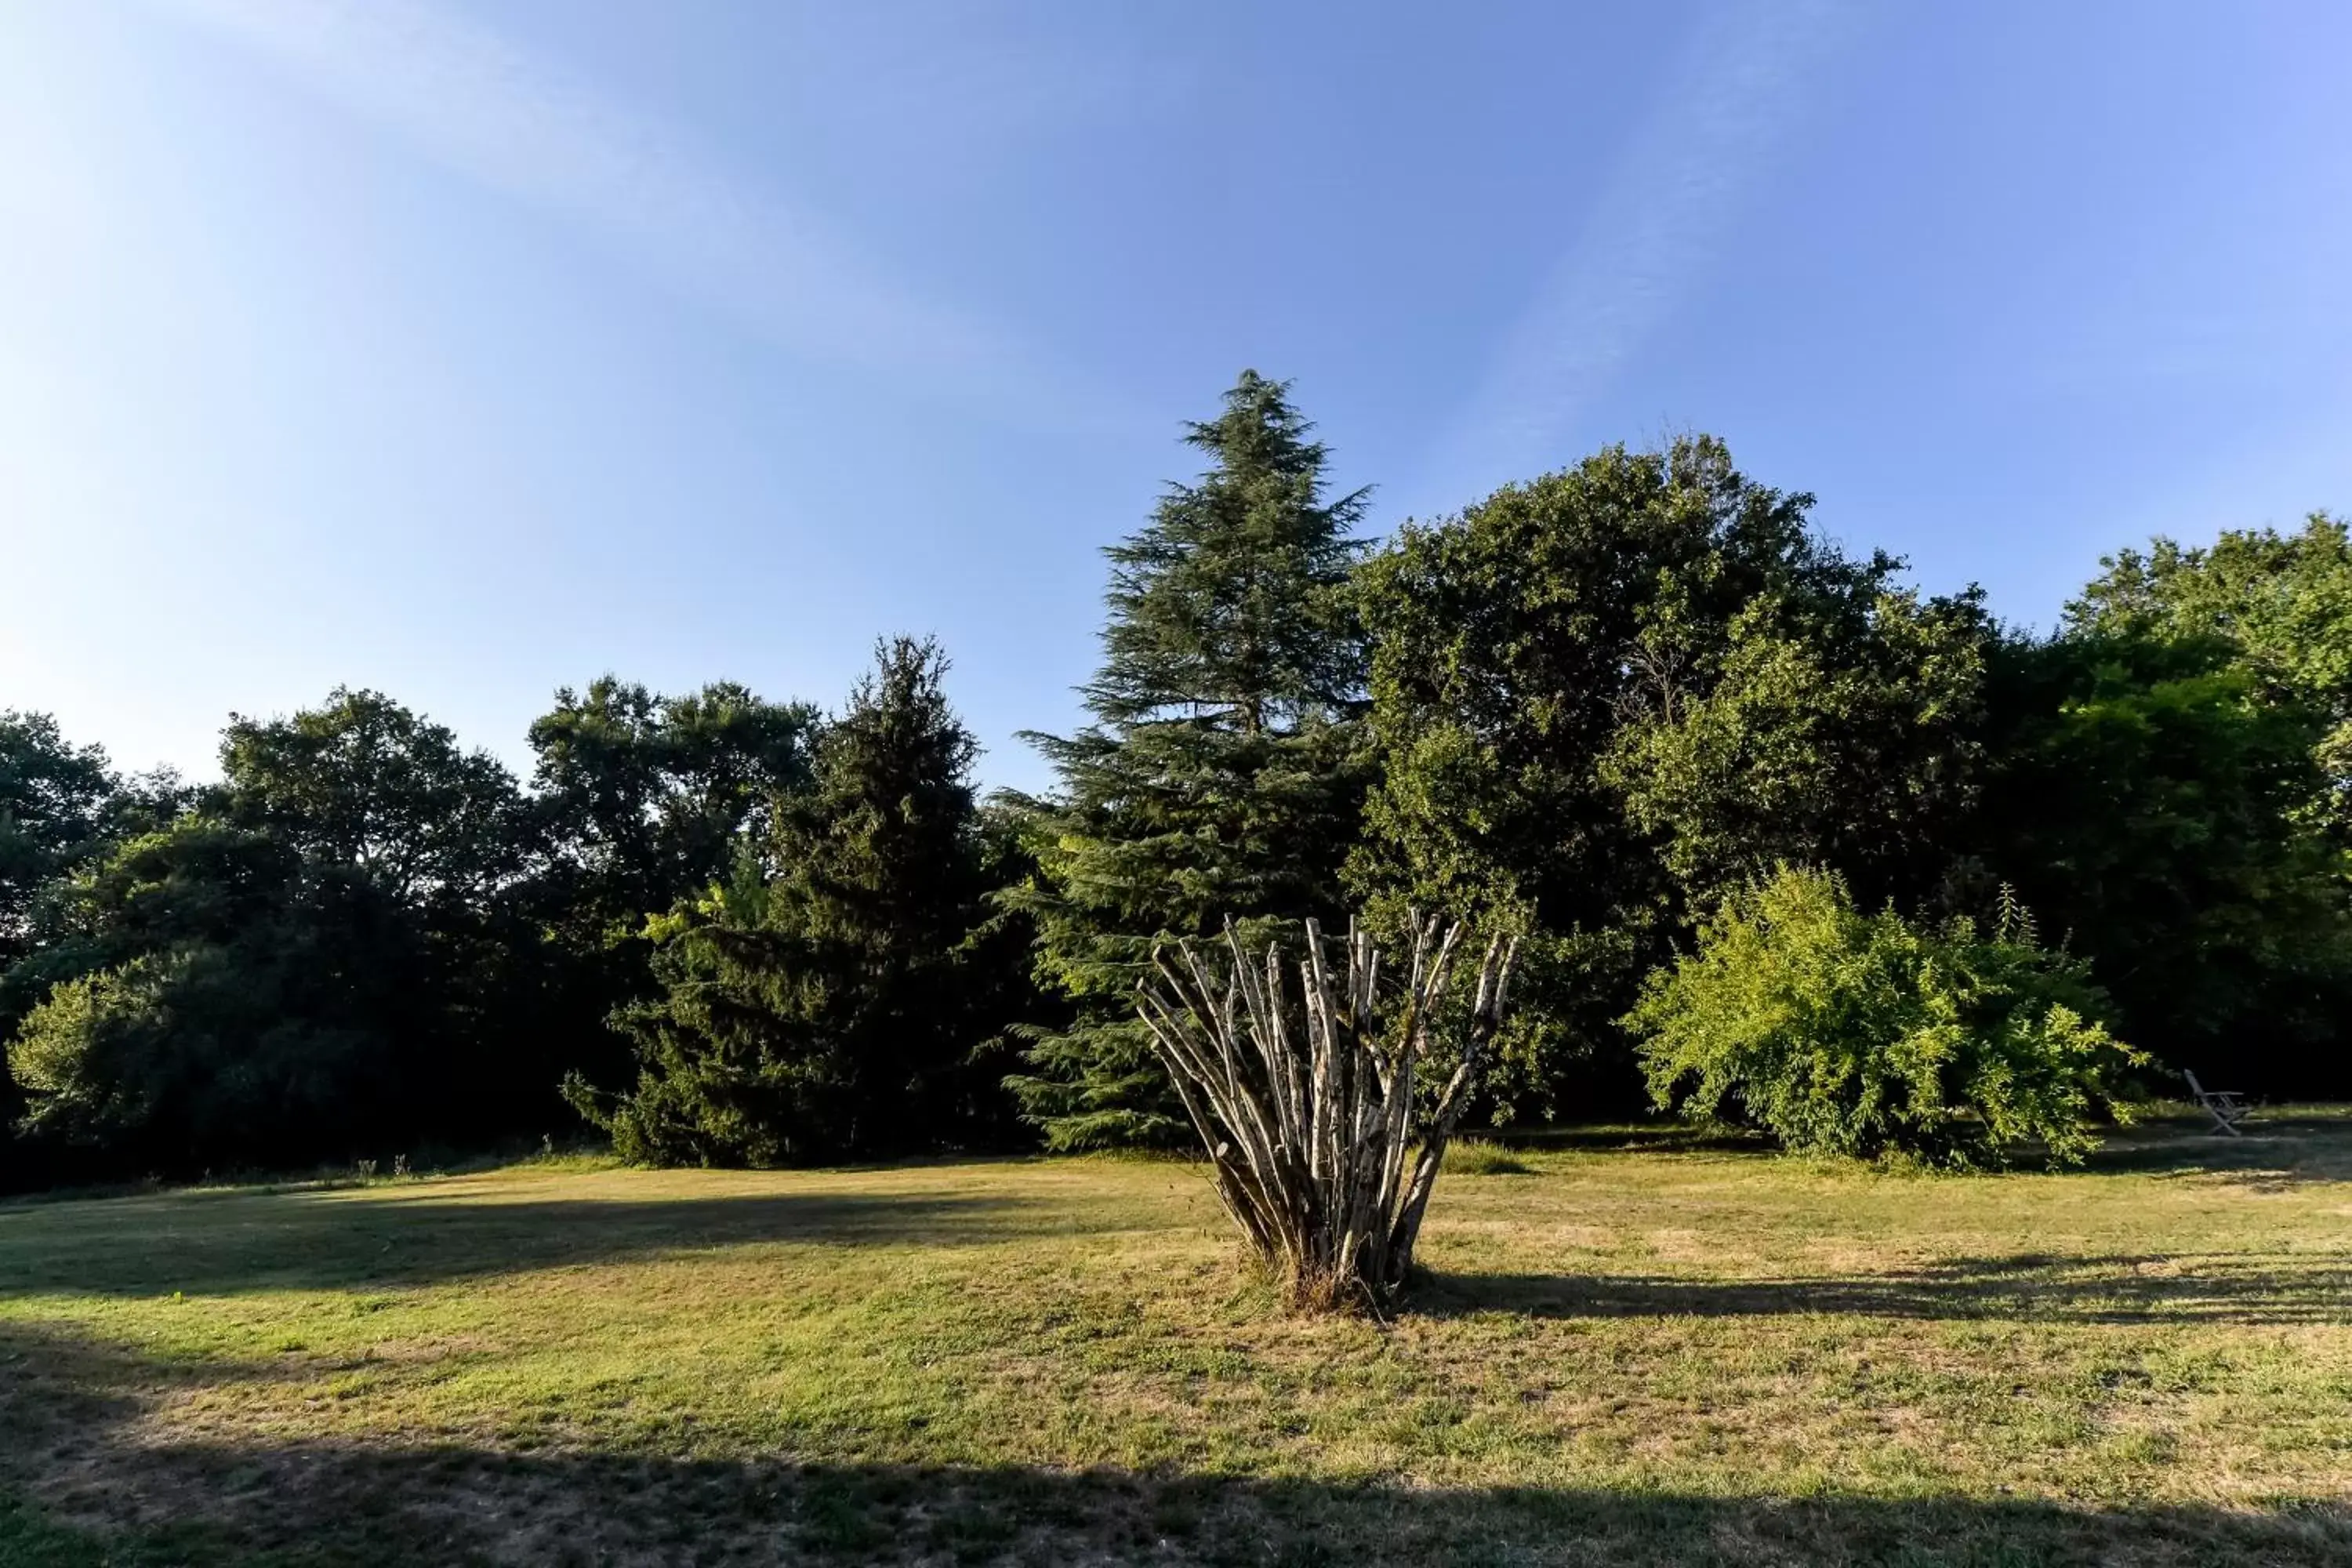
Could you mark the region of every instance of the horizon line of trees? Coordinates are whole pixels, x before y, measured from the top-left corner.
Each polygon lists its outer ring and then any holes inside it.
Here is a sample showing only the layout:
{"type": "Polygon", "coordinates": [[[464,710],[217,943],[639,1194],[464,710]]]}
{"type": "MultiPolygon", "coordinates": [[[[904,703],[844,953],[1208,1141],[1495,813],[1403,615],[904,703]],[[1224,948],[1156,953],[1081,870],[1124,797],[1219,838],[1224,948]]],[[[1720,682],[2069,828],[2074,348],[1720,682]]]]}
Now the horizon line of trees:
{"type": "MultiPolygon", "coordinates": [[[[2352,542],[2336,519],[2116,552],[2047,634],[2001,624],[1978,590],[1924,595],[1886,553],[1850,554],[1808,525],[1811,498],[1750,480],[1713,437],[1601,452],[1375,542],[1360,537],[1368,493],[1332,494],[1327,453],[1281,384],[1247,373],[1185,437],[1202,462],[1109,557],[1102,659],[1076,733],[1028,736],[1055,768],[1054,789],[980,799],[936,643],[891,637],[838,711],[721,683],[667,697],[606,675],[532,722],[529,781],[379,692],[337,689],[316,710],[226,725],[216,784],[121,774],[44,714],[0,713],[0,1185],[294,1165],[600,1130],[632,1160],[763,1165],[959,1149],[1181,1142],[1187,1130],[1131,1005],[1153,942],[1239,925],[1253,944],[1359,912],[1379,932],[1435,908],[1522,936],[1520,998],[1479,1113],[1495,1121],[1625,1111],[1713,1039],[1751,966],[1694,949],[1778,953],[1770,910],[1912,973],[1978,965],[2063,977],[2069,1039],[2119,1037],[2142,1079],[2191,1067],[2259,1095],[2352,1094],[2352,542]],[[1932,932],[2001,931],[1997,950],[1932,932]]],[[[1820,1086],[1729,1077],[1692,1066],[1713,1113],[1763,1121],[1820,1086]]]]}

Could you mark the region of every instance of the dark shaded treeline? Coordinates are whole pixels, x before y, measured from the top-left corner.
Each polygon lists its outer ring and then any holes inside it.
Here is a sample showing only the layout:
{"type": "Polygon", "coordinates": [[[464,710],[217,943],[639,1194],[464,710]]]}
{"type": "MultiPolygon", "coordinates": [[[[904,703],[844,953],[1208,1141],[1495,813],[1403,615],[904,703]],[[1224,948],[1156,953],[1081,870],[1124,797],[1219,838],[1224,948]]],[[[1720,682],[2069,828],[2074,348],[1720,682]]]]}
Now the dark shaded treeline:
{"type": "Polygon", "coordinates": [[[1521,1117],[1630,1105],[1639,1086],[1624,1019],[1651,975],[1726,898],[1780,863],[1832,870],[1864,905],[1942,919],[2024,905],[2104,990],[2116,1030],[2168,1070],[2186,1065],[2273,1096],[2352,1093],[2352,546],[2336,521],[2115,555],[2046,637],[2000,625],[1978,592],[1924,596],[1884,553],[1854,557],[1809,530],[1810,497],[1757,485],[1708,437],[1643,453],[1615,447],[1372,546],[1356,538],[1365,497],[1328,493],[1328,457],[1279,384],[1246,374],[1189,437],[1206,466],[1114,549],[1103,658],[1077,734],[1035,737],[1060,777],[1047,795],[974,799],[971,740],[944,700],[938,647],[895,639],[838,713],[720,684],[670,698],[606,677],[534,722],[528,782],[377,692],[337,690],[316,710],[227,726],[217,785],[121,775],[43,715],[0,714],[0,1098],[15,1184],[340,1160],[603,1128],[633,1158],[730,1164],[862,1157],[1043,1139],[1063,1148],[1171,1138],[1177,1121],[1125,1001],[1155,936],[1213,933],[1230,913],[1257,934],[1360,908],[1381,926],[1418,905],[1513,925],[1528,936],[1524,999],[1490,1110],[1521,1117]]]}

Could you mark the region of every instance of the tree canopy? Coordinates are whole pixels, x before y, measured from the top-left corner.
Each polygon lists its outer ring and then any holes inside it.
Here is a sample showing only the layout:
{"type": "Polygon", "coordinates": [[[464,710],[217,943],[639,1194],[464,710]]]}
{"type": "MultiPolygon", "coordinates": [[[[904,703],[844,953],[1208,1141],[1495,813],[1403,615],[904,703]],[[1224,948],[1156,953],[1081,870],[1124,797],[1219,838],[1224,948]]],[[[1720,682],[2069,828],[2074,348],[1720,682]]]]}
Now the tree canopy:
{"type": "Polygon", "coordinates": [[[976,749],[942,689],[947,662],[936,644],[901,637],[879,647],[875,668],[816,740],[813,788],[778,800],[763,837],[747,841],[728,879],[650,922],[659,994],[623,1010],[619,1020],[636,1043],[636,1083],[614,1098],[575,1078],[568,1093],[625,1156],[669,1163],[763,1165],[908,1152],[952,1141],[971,1109],[971,1058],[1008,1019],[991,1016],[1003,993],[988,973],[986,848],[968,774],[976,749]]]}
{"type": "Polygon", "coordinates": [[[1376,909],[1457,909],[1524,928],[1531,941],[1504,1111],[1545,1110],[1580,1059],[1601,1058],[1583,1091],[1622,1103],[1635,1091],[1621,1018],[1641,980],[1715,898],[1779,858],[1833,866],[1876,897],[1916,890],[1936,872],[1939,834],[1969,804],[1986,619],[1972,595],[1925,600],[1895,584],[1901,563],[1881,553],[1855,561],[1807,530],[1810,497],[1765,488],[1739,472],[1721,441],[1694,437],[1646,453],[1612,447],[1568,469],[1502,489],[1454,517],[1408,526],[1363,572],[1361,611],[1373,634],[1370,723],[1381,771],[1349,877],[1376,909]]]}
{"type": "Polygon", "coordinates": [[[1245,371],[1182,439],[1197,468],[1108,549],[1099,657],[1074,732],[1026,736],[1055,773],[1050,789],[975,800],[976,742],[946,699],[946,653],[928,638],[892,637],[838,710],[721,680],[667,695],[611,673],[560,690],[526,732],[528,777],[383,692],[340,686],[291,715],[228,718],[213,781],[126,775],[46,713],[0,714],[0,1185],[369,1158],[598,1132],[639,1161],[761,1165],[1031,1142],[1059,1149],[1182,1141],[1181,1110],[1136,1013],[1136,985],[1158,943],[1237,931],[1257,952],[1355,916],[1397,952],[1411,911],[1521,938],[1515,1004],[1474,1113],[1500,1120],[1630,1111],[1654,1094],[1693,1113],[1753,1120],[1793,1145],[1998,1164],[2020,1138],[2077,1152],[2097,1106],[2198,1068],[2258,1095],[2352,1094],[2352,532],[2336,518],[2117,551],[2047,632],[2001,625],[1979,590],[1926,593],[1895,557],[1824,539],[1806,495],[1750,478],[1715,437],[1612,447],[1368,540],[1369,490],[1344,488],[1287,384],[1245,371]]]}
{"type": "Polygon", "coordinates": [[[103,750],[95,746],[74,747],[64,740],[54,719],[47,715],[0,710],[0,966],[24,954],[29,943],[32,905],[42,888],[102,844],[107,805],[117,784],[103,750]]]}

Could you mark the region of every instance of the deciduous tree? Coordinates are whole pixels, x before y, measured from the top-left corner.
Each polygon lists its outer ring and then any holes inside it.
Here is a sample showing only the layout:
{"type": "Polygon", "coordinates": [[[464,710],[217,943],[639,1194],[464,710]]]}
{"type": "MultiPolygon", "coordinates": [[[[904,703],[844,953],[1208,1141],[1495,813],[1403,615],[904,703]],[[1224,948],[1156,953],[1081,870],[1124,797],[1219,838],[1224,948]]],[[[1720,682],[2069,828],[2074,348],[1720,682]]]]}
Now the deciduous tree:
{"type": "Polygon", "coordinates": [[[1644,453],[1612,447],[1564,470],[1501,489],[1455,517],[1406,528],[1363,572],[1362,613],[1373,639],[1371,723],[1381,774],[1349,876],[1381,924],[1409,905],[1446,910],[1527,932],[1523,1003],[1506,1045],[1495,1110],[1529,1113],[1551,1104],[1579,1053],[1601,1058],[1580,1074],[1584,1093],[1630,1099],[1635,1089],[1619,1020],[1641,979],[1721,888],[1771,855],[1829,861],[1879,887],[1934,863],[1938,828],[1966,798],[1981,615],[1972,598],[1924,602],[1893,582],[1901,563],[1883,554],[1853,560],[1808,531],[1809,497],[1762,487],[1738,471],[1722,442],[1702,436],[1644,453]]]}

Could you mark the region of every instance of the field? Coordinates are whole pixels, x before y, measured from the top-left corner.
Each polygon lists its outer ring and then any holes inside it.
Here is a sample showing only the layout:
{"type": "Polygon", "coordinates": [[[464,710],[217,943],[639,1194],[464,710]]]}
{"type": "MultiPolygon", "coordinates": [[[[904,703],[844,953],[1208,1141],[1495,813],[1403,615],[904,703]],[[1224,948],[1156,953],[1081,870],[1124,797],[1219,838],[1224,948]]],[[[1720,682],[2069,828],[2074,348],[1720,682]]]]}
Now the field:
{"type": "Polygon", "coordinates": [[[0,1205],[0,1563],[34,1563],[1144,1562],[1179,1563],[2340,1563],[2352,1560],[2352,1121],[2277,1113],[2236,1144],[2175,1122],[2135,1131],[2084,1173],[1956,1179],[1825,1168],[1660,1131],[1588,1130],[1467,1165],[1440,1184],[1413,1304],[1391,1322],[1284,1318],[1238,1261],[1197,1167],[1145,1161],[1014,1161],[802,1173],[642,1173],[555,1162],[479,1173],[279,1189],[229,1188],[0,1205]]]}

